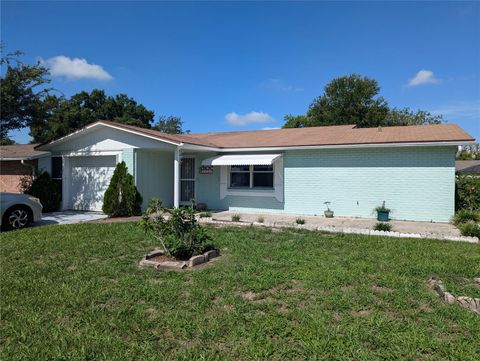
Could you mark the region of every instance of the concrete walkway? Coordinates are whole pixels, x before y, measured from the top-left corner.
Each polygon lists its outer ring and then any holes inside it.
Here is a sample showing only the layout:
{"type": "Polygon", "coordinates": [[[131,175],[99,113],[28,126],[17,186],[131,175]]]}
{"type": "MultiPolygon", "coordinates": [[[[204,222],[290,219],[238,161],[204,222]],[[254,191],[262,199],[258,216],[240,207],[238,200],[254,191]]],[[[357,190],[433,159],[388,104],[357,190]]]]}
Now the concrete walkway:
{"type": "MultiPolygon", "coordinates": [[[[343,228],[362,229],[368,229],[372,230],[374,225],[379,222],[375,219],[341,217],[327,218],[323,216],[309,216],[295,215],[273,214],[250,213],[227,211],[222,211],[218,212],[212,212],[212,219],[220,221],[231,221],[232,215],[237,214],[241,216],[241,221],[248,222],[256,222],[259,216],[264,217],[264,225],[269,226],[274,224],[285,226],[296,226],[296,219],[301,218],[305,220],[304,228],[309,229],[318,229],[318,227],[333,227],[339,229],[343,228]]],[[[461,236],[460,232],[456,227],[451,224],[445,223],[419,222],[409,221],[399,221],[394,220],[387,222],[392,225],[392,231],[403,233],[426,235],[430,235],[434,238],[455,237],[461,236]]]]}

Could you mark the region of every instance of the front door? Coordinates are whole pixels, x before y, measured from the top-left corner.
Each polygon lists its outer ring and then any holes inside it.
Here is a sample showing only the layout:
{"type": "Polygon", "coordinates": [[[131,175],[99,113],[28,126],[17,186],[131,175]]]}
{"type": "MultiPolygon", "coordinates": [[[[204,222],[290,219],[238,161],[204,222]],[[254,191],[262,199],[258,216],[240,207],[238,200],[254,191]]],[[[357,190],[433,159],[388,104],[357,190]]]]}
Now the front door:
{"type": "Polygon", "coordinates": [[[180,174],[180,204],[190,204],[190,201],[195,198],[195,158],[188,157],[184,157],[181,159],[180,174]]]}

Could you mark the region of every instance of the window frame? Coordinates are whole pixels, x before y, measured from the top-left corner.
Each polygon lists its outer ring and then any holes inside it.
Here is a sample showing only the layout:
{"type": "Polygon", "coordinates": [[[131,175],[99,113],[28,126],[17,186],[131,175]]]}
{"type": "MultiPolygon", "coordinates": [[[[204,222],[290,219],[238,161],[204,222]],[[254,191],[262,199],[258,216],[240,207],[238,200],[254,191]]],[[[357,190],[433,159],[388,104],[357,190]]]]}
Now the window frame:
{"type": "Polygon", "coordinates": [[[249,169],[248,171],[232,171],[232,167],[236,166],[228,166],[228,189],[237,190],[245,189],[252,190],[274,190],[275,186],[275,165],[271,164],[271,170],[255,171],[255,165],[248,165],[249,169]],[[272,174],[272,186],[254,186],[254,173],[267,174],[272,174]],[[232,180],[232,173],[238,173],[249,174],[249,186],[232,186],[231,182],[232,180]]]}

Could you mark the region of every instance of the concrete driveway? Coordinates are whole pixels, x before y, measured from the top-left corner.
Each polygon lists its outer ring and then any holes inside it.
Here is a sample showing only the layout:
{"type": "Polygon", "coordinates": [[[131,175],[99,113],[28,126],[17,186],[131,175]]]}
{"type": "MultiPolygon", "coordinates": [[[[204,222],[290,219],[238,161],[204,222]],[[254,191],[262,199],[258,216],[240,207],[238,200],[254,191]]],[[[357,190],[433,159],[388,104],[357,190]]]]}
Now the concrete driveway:
{"type": "Polygon", "coordinates": [[[33,224],[33,226],[41,226],[55,224],[72,224],[90,221],[107,218],[107,215],[101,212],[79,211],[62,211],[58,212],[44,213],[42,216],[42,220],[33,224]]]}

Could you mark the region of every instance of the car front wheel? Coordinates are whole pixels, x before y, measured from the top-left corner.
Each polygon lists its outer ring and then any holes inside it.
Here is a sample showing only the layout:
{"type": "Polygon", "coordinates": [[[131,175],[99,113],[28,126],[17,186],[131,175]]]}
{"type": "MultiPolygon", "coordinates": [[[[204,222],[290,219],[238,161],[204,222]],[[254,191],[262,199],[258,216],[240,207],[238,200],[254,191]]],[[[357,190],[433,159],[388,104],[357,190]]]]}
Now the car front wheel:
{"type": "Polygon", "coordinates": [[[4,217],[4,222],[2,222],[7,230],[20,229],[25,227],[29,224],[30,220],[29,214],[28,210],[22,207],[16,207],[7,211],[4,217]]]}

